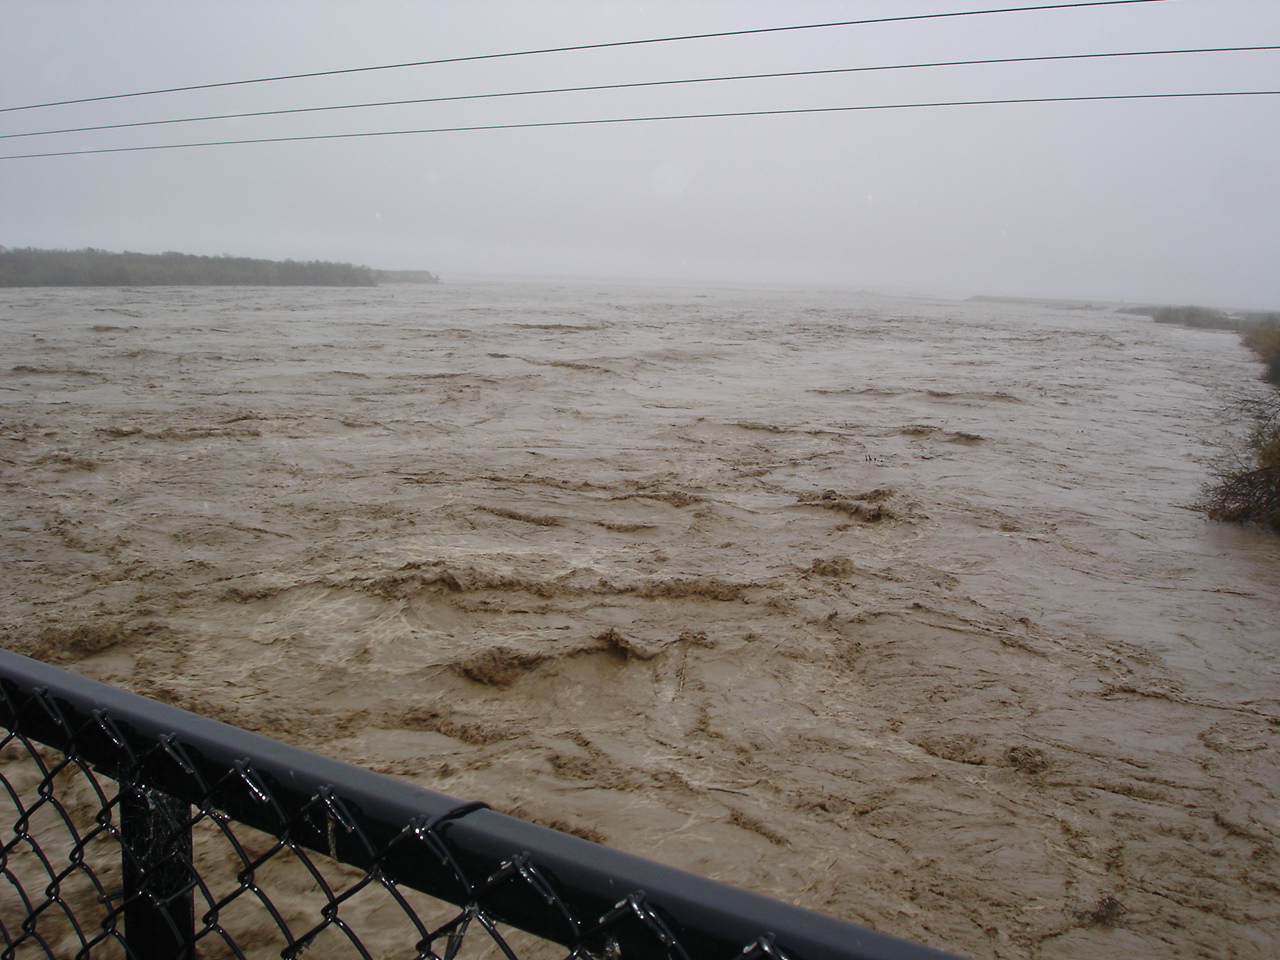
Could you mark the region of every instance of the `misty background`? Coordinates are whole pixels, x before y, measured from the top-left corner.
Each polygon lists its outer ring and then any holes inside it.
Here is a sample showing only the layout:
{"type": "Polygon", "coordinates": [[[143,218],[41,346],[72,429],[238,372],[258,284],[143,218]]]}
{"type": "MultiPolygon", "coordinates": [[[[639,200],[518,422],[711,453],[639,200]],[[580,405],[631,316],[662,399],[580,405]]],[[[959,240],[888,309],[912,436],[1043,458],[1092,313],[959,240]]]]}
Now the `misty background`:
{"type": "MultiPolygon", "coordinates": [[[[569,276],[825,285],[897,291],[1086,298],[1280,308],[1277,236],[1280,225],[1280,96],[961,106],[475,131],[0,160],[0,244],[349,261],[385,269],[427,269],[443,274],[569,276]]],[[[0,155],[220,140],[323,135],[419,128],[963,100],[1280,89],[1280,51],[1259,51],[912,69],[471,100],[15,138],[13,134],[81,126],[400,99],[464,96],[545,88],[943,61],[1280,43],[1280,4],[1263,0],[1149,2],[862,25],[452,63],[0,112],[0,155]]],[[[177,3],[0,0],[0,107],[307,72],[689,34],[981,9],[970,0],[850,0],[846,2],[363,2],[177,3]]]]}

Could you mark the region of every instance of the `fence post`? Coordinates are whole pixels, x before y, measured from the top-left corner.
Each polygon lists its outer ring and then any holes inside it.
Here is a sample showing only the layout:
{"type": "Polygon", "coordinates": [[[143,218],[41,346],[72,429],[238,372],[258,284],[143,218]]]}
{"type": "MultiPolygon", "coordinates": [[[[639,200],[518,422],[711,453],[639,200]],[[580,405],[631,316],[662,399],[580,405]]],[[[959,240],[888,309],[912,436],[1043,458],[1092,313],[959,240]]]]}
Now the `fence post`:
{"type": "Polygon", "coordinates": [[[191,941],[193,930],[192,842],[189,804],[142,784],[122,784],[120,799],[124,901],[124,937],[130,957],[136,960],[194,960],[194,947],[191,941]]]}

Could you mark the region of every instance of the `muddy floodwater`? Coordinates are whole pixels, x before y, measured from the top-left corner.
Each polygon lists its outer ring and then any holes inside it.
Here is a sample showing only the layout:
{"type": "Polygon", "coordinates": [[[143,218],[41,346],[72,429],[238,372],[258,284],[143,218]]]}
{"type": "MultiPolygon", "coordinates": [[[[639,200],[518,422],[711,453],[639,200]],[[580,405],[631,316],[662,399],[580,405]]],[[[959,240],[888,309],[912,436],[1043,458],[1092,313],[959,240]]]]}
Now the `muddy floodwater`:
{"type": "Polygon", "coordinates": [[[217,719],[756,891],[974,958],[1275,958],[1280,940],[1280,538],[1208,522],[1191,507],[1233,427],[1232,398],[1257,388],[1258,366],[1232,334],[1164,326],[1106,308],[899,298],[830,292],[465,282],[356,289],[0,290],[1,641],[11,648],[217,719]]]}

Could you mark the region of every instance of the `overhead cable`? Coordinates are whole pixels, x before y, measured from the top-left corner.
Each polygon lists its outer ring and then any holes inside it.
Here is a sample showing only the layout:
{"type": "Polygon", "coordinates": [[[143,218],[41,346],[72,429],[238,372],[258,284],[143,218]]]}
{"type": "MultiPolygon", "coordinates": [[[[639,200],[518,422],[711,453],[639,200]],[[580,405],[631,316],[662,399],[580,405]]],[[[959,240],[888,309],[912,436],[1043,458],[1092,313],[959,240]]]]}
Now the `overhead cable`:
{"type": "Polygon", "coordinates": [[[706,33],[594,43],[386,64],[198,84],[0,108],[0,113],[219,88],[418,67],[550,54],[679,42],[854,26],[1013,13],[1104,7],[1169,2],[1169,0],[1088,0],[1088,2],[1058,3],[936,13],[904,15],[706,33]]]}
{"type": "Polygon", "coordinates": [[[1054,62],[1190,54],[1251,52],[1280,50],[1280,45],[1265,45],[1072,54],[927,62],[808,70],[560,87],[477,94],[446,96],[233,113],[74,127],[18,133],[0,134],[0,139],[8,139],[191,123],[397,106],[403,106],[580,92],[595,92],[709,83],[805,77],[927,68],[1054,62]]]}
{"type": "Polygon", "coordinates": [[[0,161],[7,160],[169,150],[204,147],[318,141],[428,134],[621,124],[683,120],[842,113],[866,111],[994,105],[1137,101],[1205,98],[1266,97],[1280,95],[1280,90],[1247,90],[1243,91],[1224,91],[986,99],[763,110],[570,120],[471,125],[349,133],[225,140],[75,150],[0,156],[0,161]]]}

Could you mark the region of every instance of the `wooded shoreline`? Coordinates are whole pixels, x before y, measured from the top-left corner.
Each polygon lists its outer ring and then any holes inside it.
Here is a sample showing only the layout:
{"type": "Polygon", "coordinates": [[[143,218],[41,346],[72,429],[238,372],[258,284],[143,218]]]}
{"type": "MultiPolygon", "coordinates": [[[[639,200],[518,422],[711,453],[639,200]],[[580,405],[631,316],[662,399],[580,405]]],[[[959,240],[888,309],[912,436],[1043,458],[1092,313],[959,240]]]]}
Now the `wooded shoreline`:
{"type": "Polygon", "coordinates": [[[433,283],[440,279],[426,271],[379,271],[365,266],[325,261],[278,261],[230,256],[204,256],[170,252],[159,254],[117,253],[91,248],[76,250],[12,249],[0,247],[0,287],[117,286],[375,286],[379,281],[433,283]]]}

